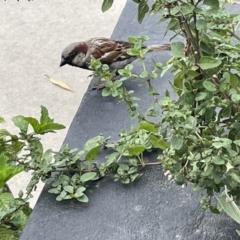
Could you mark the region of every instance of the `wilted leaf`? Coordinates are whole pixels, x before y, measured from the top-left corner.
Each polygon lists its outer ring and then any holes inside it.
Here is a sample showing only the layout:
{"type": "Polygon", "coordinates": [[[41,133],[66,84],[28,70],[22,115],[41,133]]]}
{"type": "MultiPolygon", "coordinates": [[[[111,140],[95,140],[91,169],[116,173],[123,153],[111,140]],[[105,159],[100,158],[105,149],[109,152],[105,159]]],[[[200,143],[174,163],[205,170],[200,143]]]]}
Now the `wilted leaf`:
{"type": "Polygon", "coordinates": [[[72,88],[66,83],[64,81],[60,80],[54,79],[47,75],[44,75],[49,78],[49,79],[52,83],[61,87],[65,89],[73,92],[72,88]]]}

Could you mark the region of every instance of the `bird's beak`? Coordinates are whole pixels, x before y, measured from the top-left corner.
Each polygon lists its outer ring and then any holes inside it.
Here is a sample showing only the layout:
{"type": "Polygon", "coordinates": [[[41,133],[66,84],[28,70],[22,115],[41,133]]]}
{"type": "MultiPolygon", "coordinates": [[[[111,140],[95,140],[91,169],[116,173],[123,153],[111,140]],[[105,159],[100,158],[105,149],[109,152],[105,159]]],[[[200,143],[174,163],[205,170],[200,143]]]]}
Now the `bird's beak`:
{"type": "Polygon", "coordinates": [[[67,64],[66,60],[62,58],[60,63],[60,67],[61,67],[67,64]]]}

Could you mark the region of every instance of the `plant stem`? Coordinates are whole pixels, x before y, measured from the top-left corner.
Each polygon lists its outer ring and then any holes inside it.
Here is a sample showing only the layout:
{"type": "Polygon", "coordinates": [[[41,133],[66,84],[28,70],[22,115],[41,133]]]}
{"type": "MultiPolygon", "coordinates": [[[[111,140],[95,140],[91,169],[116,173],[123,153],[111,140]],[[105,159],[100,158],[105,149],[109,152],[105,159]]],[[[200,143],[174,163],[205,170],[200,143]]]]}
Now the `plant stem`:
{"type": "MultiPolygon", "coordinates": [[[[50,172],[71,173],[78,173],[81,171],[77,169],[69,168],[71,169],[54,169],[50,172]]],[[[161,162],[146,162],[142,161],[142,163],[137,165],[138,167],[149,166],[156,166],[161,165],[161,162]]],[[[97,168],[92,168],[91,171],[90,171],[87,169],[82,170],[81,172],[85,173],[88,172],[96,172],[97,170],[97,168]]]]}
{"type": "Polygon", "coordinates": [[[240,41],[240,37],[234,33],[234,32],[229,29],[227,29],[227,32],[231,34],[231,36],[235,37],[236,39],[240,41]]]}

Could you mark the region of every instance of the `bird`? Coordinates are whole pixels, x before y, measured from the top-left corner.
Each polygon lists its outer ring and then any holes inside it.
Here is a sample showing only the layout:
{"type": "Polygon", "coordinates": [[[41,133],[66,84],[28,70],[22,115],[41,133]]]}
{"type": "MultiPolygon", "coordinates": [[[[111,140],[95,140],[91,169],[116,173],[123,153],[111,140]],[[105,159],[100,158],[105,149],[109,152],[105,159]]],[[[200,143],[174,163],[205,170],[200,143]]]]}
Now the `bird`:
{"type": "MultiPolygon", "coordinates": [[[[116,71],[116,75],[118,75],[117,70],[122,69],[127,65],[134,61],[138,57],[127,54],[128,52],[134,45],[134,44],[126,41],[118,40],[102,37],[94,37],[96,38],[91,38],[84,41],[71,43],[62,51],[61,58],[60,67],[68,64],[68,65],[85,69],[90,70],[90,63],[91,59],[99,59],[102,64],[107,64],[110,71],[116,71]]],[[[170,50],[171,48],[170,44],[161,44],[159,45],[150,45],[148,46],[142,45],[143,49],[147,48],[153,51],[161,51],[170,50]]],[[[102,84],[101,86],[95,88],[99,89],[103,88],[102,84]]]]}

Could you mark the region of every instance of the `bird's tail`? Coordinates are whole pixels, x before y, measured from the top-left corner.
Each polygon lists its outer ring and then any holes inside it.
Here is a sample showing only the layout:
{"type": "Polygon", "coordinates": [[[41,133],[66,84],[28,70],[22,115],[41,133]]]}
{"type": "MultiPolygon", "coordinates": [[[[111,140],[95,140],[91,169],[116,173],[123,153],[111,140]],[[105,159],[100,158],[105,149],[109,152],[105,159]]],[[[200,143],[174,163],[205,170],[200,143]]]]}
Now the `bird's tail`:
{"type": "Polygon", "coordinates": [[[147,46],[150,50],[161,51],[171,50],[171,45],[169,44],[161,44],[157,45],[151,45],[147,46]]]}

